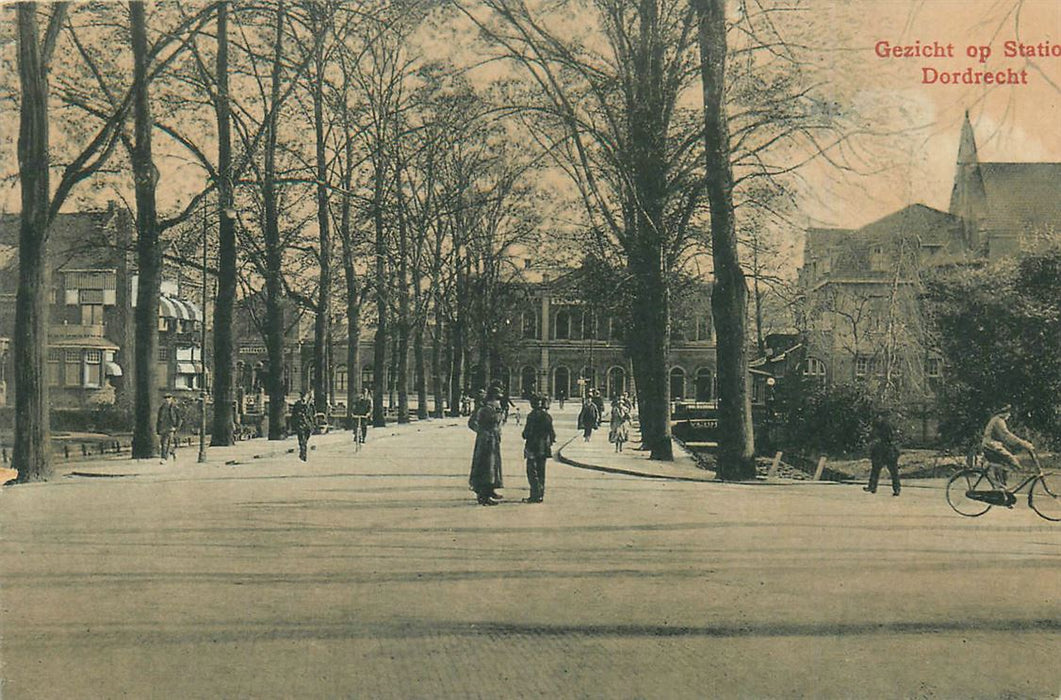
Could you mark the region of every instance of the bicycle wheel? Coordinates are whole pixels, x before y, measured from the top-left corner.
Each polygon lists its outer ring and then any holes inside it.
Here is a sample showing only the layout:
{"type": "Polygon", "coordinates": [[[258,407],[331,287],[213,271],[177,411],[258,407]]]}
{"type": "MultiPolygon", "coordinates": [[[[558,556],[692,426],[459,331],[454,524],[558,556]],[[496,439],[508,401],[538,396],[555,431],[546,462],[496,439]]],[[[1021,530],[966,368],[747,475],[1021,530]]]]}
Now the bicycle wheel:
{"type": "Polygon", "coordinates": [[[948,504],[959,514],[969,517],[976,517],[984,514],[991,508],[991,504],[972,499],[967,495],[969,491],[980,490],[994,490],[994,486],[984,470],[974,469],[965,469],[955,474],[948,482],[946,488],[946,496],[948,504]]]}
{"type": "Polygon", "coordinates": [[[1061,521],[1061,474],[1048,473],[1042,475],[1033,482],[1029,491],[1028,504],[1042,518],[1052,521],[1061,521]]]}

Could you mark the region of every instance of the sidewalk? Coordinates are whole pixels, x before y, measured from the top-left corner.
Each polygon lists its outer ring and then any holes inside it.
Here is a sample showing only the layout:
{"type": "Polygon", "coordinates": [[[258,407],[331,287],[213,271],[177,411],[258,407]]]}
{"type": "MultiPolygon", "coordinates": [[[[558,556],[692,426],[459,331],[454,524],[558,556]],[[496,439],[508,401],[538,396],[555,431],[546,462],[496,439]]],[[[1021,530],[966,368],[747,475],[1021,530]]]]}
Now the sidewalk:
{"type": "Polygon", "coordinates": [[[608,442],[606,425],[595,431],[589,441],[584,441],[580,431],[568,438],[558,435],[558,441],[562,444],[557,451],[557,461],[576,467],[605,472],[686,481],[713,481],[717,479],[714,472],[700,468],[694,458],[677,442],[672,440],[674,460],[670,462],[650,460],[648,452],[636,449],[640,442],[640,433],[631,428],[629,442],[625,444],[622,452],[615,452],[614,445],[608,442]]]}
{"type": "MultiPolygon", "coordinates": [[[[161,464],[157,457],[146,459],[135,459],[114,455],[57,461],[54,465],[56,478],[81,477],[121,477],[163,475],[171,474],[178,469],[186,476],[189,468],[248,465],[289,454],[297,461],[298,442],[293,434],[282,440],[275,441],[259,438],[236,442],[233,446],[207,447],[205,463],[198,463],[198,441],[193,439],[191,446],[183,445],[178,450],[176,459],[161,464]]],[[[381,428],[369,428],[365,445],[399,434],[463,425],[466,419],[443,417],[401,424],[393,423],[381,428]]],[[[351,430],[340,429],[321,435],[314,435],[310,441],[310,460],[314,451],[353,446],[351,430]]]]}

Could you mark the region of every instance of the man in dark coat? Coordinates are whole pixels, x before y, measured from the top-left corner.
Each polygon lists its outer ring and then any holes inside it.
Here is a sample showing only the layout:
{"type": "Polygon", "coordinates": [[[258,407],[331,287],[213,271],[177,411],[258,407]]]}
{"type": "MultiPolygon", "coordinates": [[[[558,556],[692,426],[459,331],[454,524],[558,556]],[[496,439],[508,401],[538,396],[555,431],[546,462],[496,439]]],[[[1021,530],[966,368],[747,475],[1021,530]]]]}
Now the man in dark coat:
{"type": "Polygon", "coordinates": [[[290,423],[291,427],[296,433],[299,445],[299,459],[307,462],[308,441],[314,429],[314,422],[306,396],[303,394],[292,406],[290,416],[290,423]]]}
{"type": "Polygon", "coordinates": [[[530,487],[530,496],[523,500],[527,503],[541,503],[544,497],[546,460],[552,455],[551,448],[556,438],[551,417],[545,409],[545,401],[543,397],[535,396],[531,398],[532,410],[528,416],[521,436],[526,440],[524,453],[528,480],[530,487]]]}
{"type": "Polygon", "coordinates": [[[583,433],[584,441],[589,441],[593,431],[598,426],[600,419],[600,415],[595,403],[588,397],[583,400],[583,404],[577,419],[577,426],[583,433]]]}
{"type": "Polygon", "coordinates": [[[880,415],[875,419],[871,428],[871,439],[870,450],[871,468],[868,486],[864,487],[865,491],[875,494],[882,469],[887,468],[891,478],[893,496],[899,496],[901,491],[899,476],[898,460],[900,455],[899,438],[895,427],[888,416],[880,415]]]}
{"type": "Polygon", "coordinates": [[[486,506],[496,505],[501,497],[495,490],[503,487],[502,479],[500,443],[501,437],[501,419],[500,392],[498,387],[491,386],[480,405],[469,418],[468,425],[476,434],[469,480],[469,488],[476,493],[478,504],[486,506]]]}
{"type": "Polygon", "coordinates": [[[157,414],[156,431],[160,439],[160,463],[165,463],[170,456],[176,459],[176,434],[183,424],[183,416],[172,394],[166,394],[157,414]]]}

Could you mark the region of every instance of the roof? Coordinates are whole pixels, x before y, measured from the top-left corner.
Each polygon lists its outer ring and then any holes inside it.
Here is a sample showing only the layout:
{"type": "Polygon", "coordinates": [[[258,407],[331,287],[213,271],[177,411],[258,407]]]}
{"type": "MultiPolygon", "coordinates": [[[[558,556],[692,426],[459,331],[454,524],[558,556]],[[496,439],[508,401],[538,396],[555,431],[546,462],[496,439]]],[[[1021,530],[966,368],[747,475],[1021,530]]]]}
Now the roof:
{"type": "Polygon", "coordinates": [[[63,348],[89,348],[107,350],[120,350],[119,346],[105,338],[89,336],[77,336],[71,337],[49,338],[48,347],[63,348]]]}
{"type": "Polygon", "coordinates": [[[1061,163],[1023,163],[989,162],[980,164],[987,200],[987,219],[983,224],[985,228],[993,230],[1017,229],[1022,230],[1052,225],[1056,227],[1061,226],[1061,163]]]}
{"type": "Polygon", "coordinates": [[[916,239],[923,245],[945,245],[960,233],[960,218],[949,213],[916,203],[894,212],[860,228],[855,233],[853,237],[869,241],[894,240],[900,237],[911,237],[916,239]]]}

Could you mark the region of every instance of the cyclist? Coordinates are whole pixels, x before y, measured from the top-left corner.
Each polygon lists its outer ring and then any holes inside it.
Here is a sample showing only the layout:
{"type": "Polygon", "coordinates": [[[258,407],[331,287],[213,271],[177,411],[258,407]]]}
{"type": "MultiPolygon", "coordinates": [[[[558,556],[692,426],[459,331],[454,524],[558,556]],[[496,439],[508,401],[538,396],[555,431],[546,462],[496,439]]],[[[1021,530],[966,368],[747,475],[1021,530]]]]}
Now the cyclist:
{"type": "Polygon", "coordinates": [[[1012,411],[1012,405],[1006,404],[995,411],[985,426],[981,442],[981,447],[986,461],[995,465],[995,471],[999,484],[1005,486],[1006,480],[1006,472],[1002,467],[1007,466],[1018,470],[1022,469],[1021,464],[1007,447],[1024,448],[1037,463],[1034,445],[1029,441],[1023,439],[1012,433],[1005,422],[1010,418],[1012,411]]]}
{"type": "Polygon", "coordinates": [[[373,408],[373,403],[370,391],[367,387],[362,389],[361,395],[355,403],[353,409],[353,417],[355,421],[353,425],[354,439],[362,445],[365,441],[369,418],[373,408]]]}

